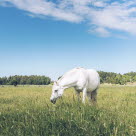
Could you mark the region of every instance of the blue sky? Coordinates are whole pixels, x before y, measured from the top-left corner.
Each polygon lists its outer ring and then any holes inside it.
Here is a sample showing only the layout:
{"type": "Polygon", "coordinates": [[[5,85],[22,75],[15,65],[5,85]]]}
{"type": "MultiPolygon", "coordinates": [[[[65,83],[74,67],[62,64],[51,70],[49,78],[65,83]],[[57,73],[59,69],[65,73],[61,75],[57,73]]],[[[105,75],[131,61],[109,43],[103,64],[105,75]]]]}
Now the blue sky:
{"type": "MultiPolygon", "coordinates": [[[[127,2],[123,4],[129,6],[129,8],[124,6],[125,9],[119,9],[121,15],[133,22],[128,22],[127,20],[123,20],[118,19],[116,14],[111,18],[107,13],[106,11],[112,10],[116,7],[120,8],[120,3],[115,3],[110,4],[108,9],[101,4],[108,4],[106,3],[99,3],[91,10],[94,14],[100,18],[104,15],[107,17],[102,19],[104,20],[98,22],[94,21],[94,16],[89,14],[85,17],[90,19],[85,19],[83,15],[79,14],[80,11],[77,9],[70,8],[70,13],[61,8],[53,9],[57,11],[54,14],[49,8],[50,13],[35,11],[30,11],[29,7],[25,8],[25,4],[22,0],[21,7],[16,0],[9,0],[5,1],[3,0],[0,4],[0,63],[0,76],[19,75],[45,75],[49,76],[53,79],[55,79],[71,68],[78,67],[93,68],[99,70],[122,73],[133,71],[135,71],[136,65],[136,38],[135,29],[136,23],[133,21],[136,20],[135,16],[132,17],[130,13],[131,12],[135,13],[135,6],[130,6],[127,2]],[[102,9],[103,14],[96,13],[95,9],[102,9]],[[114,20],[112,26],[109,20],[114,20]],[[126,11],[128,11],[128,18],[126,16],[126,11]],[[118,26],[114,24],[118,21],[118,26]],[[68,17],[65,12],[69,14],[68,17]],[[117,19],[116,21],[113,18],[117,19]],[[60,13],[64,12],[64,14],[60,13]],[[127,23],[123,22],[127,21],[127,23]]],[[[81,8],[85,8],[84,4],[80,3],[81,8]]],[[[36,0],[40,2],[42,1],[46,2],[46,0],[36,0]]],[[[32,5],[30,3],[30,10],[32,5]]],[[[84,0],[87,2],[90,0],[84,0]]],[[[82,13],[86,14],[85,12],[82,13]]]]}

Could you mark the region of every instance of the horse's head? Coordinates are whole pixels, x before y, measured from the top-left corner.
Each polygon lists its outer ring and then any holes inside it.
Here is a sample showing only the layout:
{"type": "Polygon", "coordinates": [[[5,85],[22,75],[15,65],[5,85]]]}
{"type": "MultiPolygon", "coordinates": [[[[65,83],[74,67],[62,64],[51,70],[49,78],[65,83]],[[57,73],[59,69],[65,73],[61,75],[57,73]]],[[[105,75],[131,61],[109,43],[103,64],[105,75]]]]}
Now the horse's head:
{"type": "Polygon", "coordinates": [[[54,105],[56,102],[56,100],[62,96],[64,89],[63,87],[59,86],[60,85],[56,82],[54,82],[52,89],[52,94],[50,98],[50,100],[54,105]]]}

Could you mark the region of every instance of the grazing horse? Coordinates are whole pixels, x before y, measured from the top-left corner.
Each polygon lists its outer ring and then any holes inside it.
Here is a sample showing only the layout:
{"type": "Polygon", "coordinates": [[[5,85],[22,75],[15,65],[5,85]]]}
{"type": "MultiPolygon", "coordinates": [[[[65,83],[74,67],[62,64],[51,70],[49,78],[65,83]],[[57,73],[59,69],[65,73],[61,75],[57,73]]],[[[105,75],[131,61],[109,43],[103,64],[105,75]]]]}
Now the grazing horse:
{"type": "Polygon", "coordinates": [[[99,75],[95,70],[91,69],[78,68],[74,68],[66,73],[56,82],[54,82],[54,84],[52,88],[52,94],[50,99],[53,104],[55,104],[57,99],[61,97],[62,96],[65,89],[72,87],[74,87],[77,95],[79,100],[80,98],[80,92],[83,92],[83,95],[82,102],[85,103],[85,99],[87,95],[89,99],[89,101],[93,101],[91,102],[95,103],[97,99],[97,93],[100,83],[100,79],[99,75]]]}

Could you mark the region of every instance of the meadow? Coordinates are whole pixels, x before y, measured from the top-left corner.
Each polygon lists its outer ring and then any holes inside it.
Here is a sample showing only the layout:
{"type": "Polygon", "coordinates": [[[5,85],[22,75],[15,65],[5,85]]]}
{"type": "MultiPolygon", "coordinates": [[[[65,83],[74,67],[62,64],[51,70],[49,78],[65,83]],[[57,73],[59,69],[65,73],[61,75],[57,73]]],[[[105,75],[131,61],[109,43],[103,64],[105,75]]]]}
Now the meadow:
{"type": "Polygon", "coordinates": [[[49,99],[51,94],[51,86],[20,86],[16,87],[10,86],[0,86],[0,136],[136,136],[136,86],[117,86],[101,86],[99,90],[98,97],[98,102],[96,106],[90,105],[87,101],[85,105],[77,101],[74,90],[72,88],[65,91],[62,99],[59,99],[55,105],[52,104],[49,99]]]}

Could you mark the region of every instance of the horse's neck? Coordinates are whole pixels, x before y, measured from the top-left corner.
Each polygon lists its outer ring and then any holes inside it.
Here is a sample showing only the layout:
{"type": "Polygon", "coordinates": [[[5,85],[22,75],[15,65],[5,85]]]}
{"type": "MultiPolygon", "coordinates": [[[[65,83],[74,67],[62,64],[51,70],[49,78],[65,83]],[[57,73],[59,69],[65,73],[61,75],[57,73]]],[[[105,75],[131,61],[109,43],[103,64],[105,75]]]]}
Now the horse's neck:
{"type": "Polygon", "coordinates": [[[75,86],[77,81],[73,80],[70,78],[63,77],[62,79],[58,80],[59,85],[62,87],[67,88],[74,87],[75,86]]]}

